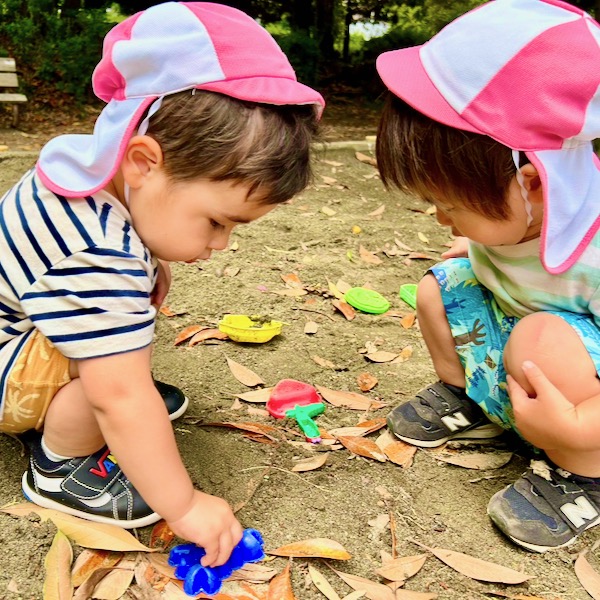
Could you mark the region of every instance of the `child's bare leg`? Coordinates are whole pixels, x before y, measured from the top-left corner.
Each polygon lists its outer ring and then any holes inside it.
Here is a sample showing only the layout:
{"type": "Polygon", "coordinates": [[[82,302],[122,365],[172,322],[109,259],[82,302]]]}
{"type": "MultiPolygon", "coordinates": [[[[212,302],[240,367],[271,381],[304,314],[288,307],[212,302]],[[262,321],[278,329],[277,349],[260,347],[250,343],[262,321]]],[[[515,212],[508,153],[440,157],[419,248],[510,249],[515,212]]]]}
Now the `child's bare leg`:
{"type": "Polygon", "coordinates": [[[96,419],[90,405],[85,397],[79,378],[77,377],[59,390],[50,404],[44,423],[44,441],[49,450],[58,455],[69,457],[87,456],[94,453],[104,445],[104,440],[96,419]]]}
{"type": "Polygon", "coordinates": [[[434,275],[428,272],[418,284],[417,299],[417,312],[419,320],[419,324],[423,337],[428,349],[436,372],[442,382],[462,388],[466,387],[464,371],[455,349],[455,343],[450,330],[441,296],[439,285],[434,275]]]}
{"type": "MultiPolygon", "coordinates": [[[[569,401],[576,405],[584,400],[600,394],[600,381],[597,376],[596,368],[580,338],[572,327],[565,320],[555,315],[541,312],[524,317],[515,327],[505,348],[504,359],[507,372],[530,394],[534,392],[524,375],[521,366],[525,360],[531,360],[543,371],[546,376],[564,395],[569,401]]],[[[544,449],[550,460],[567,471],[588,477],[600,477],[600,450],[587,452],[568,448],[564,449],[544,449]]]]}

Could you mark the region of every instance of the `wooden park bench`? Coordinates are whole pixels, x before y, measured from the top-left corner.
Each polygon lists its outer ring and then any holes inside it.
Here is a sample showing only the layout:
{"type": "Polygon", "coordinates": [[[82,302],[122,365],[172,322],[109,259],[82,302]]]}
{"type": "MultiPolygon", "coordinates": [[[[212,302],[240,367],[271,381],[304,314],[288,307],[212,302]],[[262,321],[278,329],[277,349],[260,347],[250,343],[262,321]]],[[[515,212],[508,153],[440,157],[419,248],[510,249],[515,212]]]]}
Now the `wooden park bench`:
{"type": "Polygon", "coordinates": [[[16,128],[19,118],[19,107],[21,103],[27,102],[27,97],[23,94],[15,93],[19,86],[16,70],[15,60],[12,58],[4,58],[0,57],[0,102],[4,102],[12,104],[13,113],[12,126],[16,128]]]}

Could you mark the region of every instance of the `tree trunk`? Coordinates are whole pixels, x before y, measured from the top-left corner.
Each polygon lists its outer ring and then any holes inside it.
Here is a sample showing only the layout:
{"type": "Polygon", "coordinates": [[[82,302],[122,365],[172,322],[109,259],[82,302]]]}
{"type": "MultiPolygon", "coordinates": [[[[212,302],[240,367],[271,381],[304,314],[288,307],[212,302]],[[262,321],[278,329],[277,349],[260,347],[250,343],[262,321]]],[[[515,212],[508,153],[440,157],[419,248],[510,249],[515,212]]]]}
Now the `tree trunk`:
{"type": "Polygon", "coordinates": [[[345,21],[344,32],[343,55],[343,60],[345,63],[349,63],[350,53],[349,49],[350,43],[350,26],[352,22],[353,18],[353,8],[351,0],[346,1],[345,21]]]}
{"type": "Polygon", "coordinates": [[[324,62],[334,57],[334,39],[335,21],[334,17],[335,9],[335,0],[317,0],[316,5],[316,14],[317,36],[321,58],[324,62]]]}

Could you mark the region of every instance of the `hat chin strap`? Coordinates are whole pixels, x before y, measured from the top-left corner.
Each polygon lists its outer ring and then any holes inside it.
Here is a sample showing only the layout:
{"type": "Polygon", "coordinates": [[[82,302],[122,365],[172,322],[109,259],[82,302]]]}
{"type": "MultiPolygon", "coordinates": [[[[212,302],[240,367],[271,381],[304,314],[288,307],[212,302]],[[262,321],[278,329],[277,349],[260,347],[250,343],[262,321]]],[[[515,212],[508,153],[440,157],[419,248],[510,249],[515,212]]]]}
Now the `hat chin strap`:
{"type": "MultiPolygon", "coordinates": [[[[145,117],[140,124],[137,130],[136,135],[145,135],[148,129],[150,120],[151,118],[159,109],[161,107],[164,96],[160,96],[155,100],[149,108],[147,113],[145,117]]],[[[125,202],[127,207],[129,207],[130,201],[130,186],[124,181],[124,196],[125,202]]]]}
{"type": "Polygon", "coordinates": [[[524,184],[524,178],[519,165],[519,160],[520,158],[519,151],[515,150],[512,150],[512,155],[513,161],[516,167],[516,178],[519,185],[521,195],[524,201],[525,209],[527,216],[527,226],[529,227],[533,221],[532,210],[532,206],[530,201],[528,197],[528,192],[524,184]]]}

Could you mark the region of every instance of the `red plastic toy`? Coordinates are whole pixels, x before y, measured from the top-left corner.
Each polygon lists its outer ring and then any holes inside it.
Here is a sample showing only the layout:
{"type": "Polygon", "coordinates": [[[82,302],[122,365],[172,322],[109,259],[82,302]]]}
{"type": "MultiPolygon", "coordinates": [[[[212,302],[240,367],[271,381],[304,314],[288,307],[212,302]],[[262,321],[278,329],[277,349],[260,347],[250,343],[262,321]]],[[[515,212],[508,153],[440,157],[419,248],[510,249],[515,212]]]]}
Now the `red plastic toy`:
{"type": "Polygon", "coordinates": [[[316,389],[312,386],[303,382],[291,379],[283,379],[274,387],[266,404],[266,408],[270,415],[276,418],[282,418],[286,417],[286,411],[294,409],[296,405],[303,406],[320,402],[321,399],[316,389]]]}

